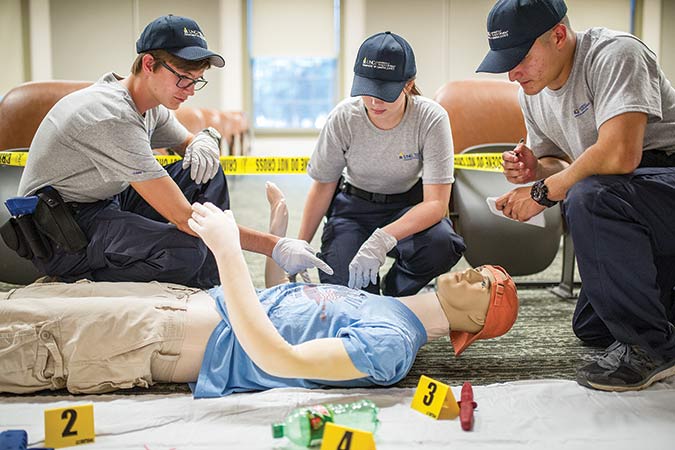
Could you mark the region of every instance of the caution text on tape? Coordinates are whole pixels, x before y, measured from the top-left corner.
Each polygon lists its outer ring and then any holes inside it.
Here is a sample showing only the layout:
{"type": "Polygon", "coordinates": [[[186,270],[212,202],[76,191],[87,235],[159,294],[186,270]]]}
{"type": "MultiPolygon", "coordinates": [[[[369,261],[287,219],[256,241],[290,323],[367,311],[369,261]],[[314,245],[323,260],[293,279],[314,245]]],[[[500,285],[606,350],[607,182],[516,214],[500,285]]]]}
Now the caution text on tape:
{"type": "MultiPolygon", "coordinates": [[[[309,157],[236,156],[221,156],[220,161],[226,175],[275,174],[301,174],[306,173],[309,157]]],[[[490,171],[499,172],[503,170],[501,164],[502,158],[500,153],[473,153],[469,154],[459,154],[454,156],[455,169],[490,171]]],[[[28,152],[0,152],[0,165],[19,166],[25,166],[28,156],[28,152]]],[[[180,160],[180,156],[173,155],[167,156],[159,155],[155,158],[163,165],[168,165],[180,160]]]]}

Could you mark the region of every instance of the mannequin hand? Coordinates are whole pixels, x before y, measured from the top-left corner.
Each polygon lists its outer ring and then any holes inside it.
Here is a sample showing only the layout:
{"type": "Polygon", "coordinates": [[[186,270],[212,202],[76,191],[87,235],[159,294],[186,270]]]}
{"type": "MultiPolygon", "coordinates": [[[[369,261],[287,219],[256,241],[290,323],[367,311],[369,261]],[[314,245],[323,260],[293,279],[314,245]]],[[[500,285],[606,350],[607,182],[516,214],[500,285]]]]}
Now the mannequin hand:
{"type": "Polygon", "coordinates": [[[317,257],[312,247],[305,241],[297,239],[287,238],[281,238],[274,247],[272,254],[272,259],[284,270],[291,275],[296,274],[309,268],[316,267],[328,274],[333,274],[332,268],[326,263],[317,257]]]}
{"type": "Polygon", "coordinates": [[[214,254],[218,251],[241,251],[239,231],[233,214],[231,210],[223,211],[216,206],[208,202],[203,204],[195,203],[192,206],[192,215],[188,222],[189,227],[200,236],[209,248],[214,254]]]}
{"type": "Polygon", "coordinates": [[[299,273],[295,274],[290,274],[287,276],[288,280],[292,283],[297,281],[297,276],[299,275],[304,283],[312,283],[312,281],[309,274],[307,270],[304,270],[299,273]]]}
{"type": "Polygon", "coordinates": [[[221,167],[219,158],[220,154],[218,144],[214,138],[203,130],[195,136],[187,147],[185,153],[182,166],[183,169],[190,167],[190,177],[198,184],[202,184],[213,178],[221,167]]]}
{"type": "Polygon", "coordinates": [[[384,231],[378,228],[362,245],[359,250],[350,263],[349,268],[349,278],[348,287],[356,289],[363,289],[371,283],[376,284],[380,266],[384,264],[387,253],[396,246],[397,242],[395,238],[384,231]]]}

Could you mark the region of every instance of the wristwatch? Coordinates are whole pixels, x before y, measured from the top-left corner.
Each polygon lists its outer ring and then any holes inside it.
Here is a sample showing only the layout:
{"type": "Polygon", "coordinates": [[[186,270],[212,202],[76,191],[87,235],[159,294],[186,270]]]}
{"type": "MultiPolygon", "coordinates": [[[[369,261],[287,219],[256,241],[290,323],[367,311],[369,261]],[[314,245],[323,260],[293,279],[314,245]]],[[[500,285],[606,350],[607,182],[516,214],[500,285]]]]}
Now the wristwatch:
{"type": "Polygon", "coordinates": [[[212,137],[216,142],[218,146],[219,147],[220,147],[221,139],[221,134],[215,128],[211,127],[208,127],[203,130],[202,131],[206,133],[212,137]]]}
{"type": "Polygon", "coordinates": [[[551,207],[557,204],[559,202],[550,200],[547,196],[548,194],[548,188],[545,184],[545,178],[537,181],[532,185],[530,194],[532,199],[539,204],[546,207],[551,207]]]}

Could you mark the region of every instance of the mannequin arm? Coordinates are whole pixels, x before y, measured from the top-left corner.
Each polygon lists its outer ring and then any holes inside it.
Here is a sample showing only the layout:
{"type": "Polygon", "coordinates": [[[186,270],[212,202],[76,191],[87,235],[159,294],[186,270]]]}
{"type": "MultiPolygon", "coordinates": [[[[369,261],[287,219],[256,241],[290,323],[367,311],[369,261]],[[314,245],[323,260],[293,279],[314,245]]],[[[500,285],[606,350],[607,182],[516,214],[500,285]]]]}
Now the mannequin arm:
{"type": "Polygon", "coordinates": [[[298,378],[332,380],[347,380],[365,377],[365,374],[356,369],[340,339],[335,338],[319,339],[292,346],[282,337],[269,319],[258,299],[239,244],[238,229],[231,211],[222,211],[210,204],[202,205],[194,203],[192,218],[189,222],[192,229],[202,237],[214,254],[219,270],[225,301],[231,325],[240,343],[253,362],[270,375],[289,378],[298,378]]]}

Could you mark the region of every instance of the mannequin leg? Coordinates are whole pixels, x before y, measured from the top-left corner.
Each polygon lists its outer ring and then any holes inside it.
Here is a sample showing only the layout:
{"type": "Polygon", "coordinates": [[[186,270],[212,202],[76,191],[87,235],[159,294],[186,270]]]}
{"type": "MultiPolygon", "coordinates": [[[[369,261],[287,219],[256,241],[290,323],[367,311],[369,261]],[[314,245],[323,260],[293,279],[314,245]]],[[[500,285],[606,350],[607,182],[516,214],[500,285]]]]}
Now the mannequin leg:
{"type": "MultiPolygon", "coordinates": [[[[283,192],[272,182],[266,182],[266,194],[270,207],[270,212],[269,233],[276,236],[285,237],[287,232],[288,222],[288,209],[283,192]]],[[[287,282],[286,273],[268,256],[265,265],[265,286],[270,287],[287,282]]]]}

